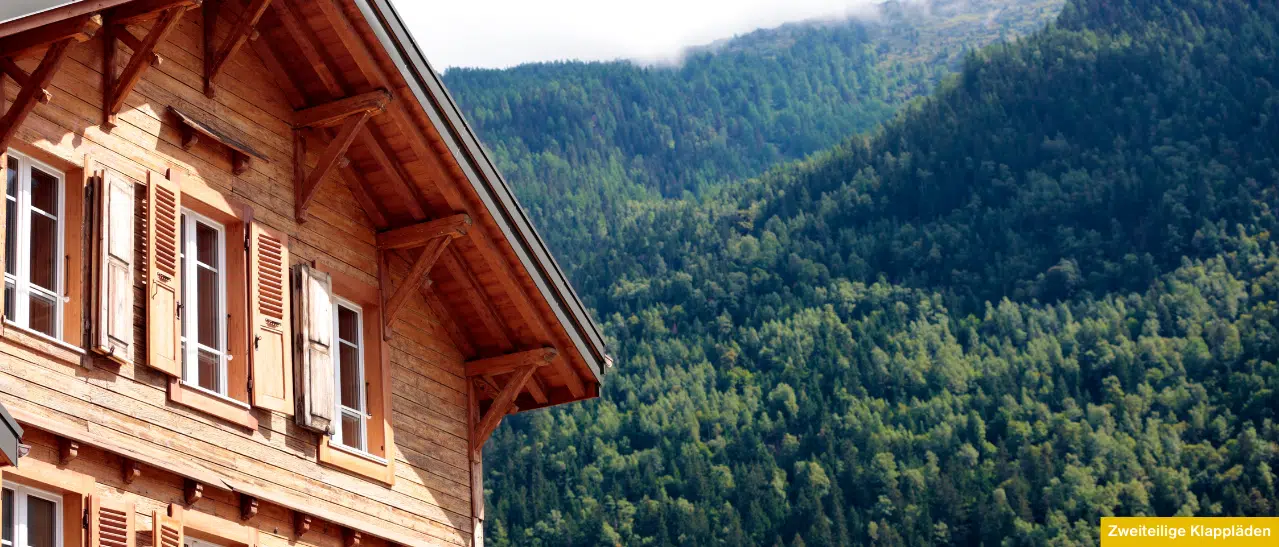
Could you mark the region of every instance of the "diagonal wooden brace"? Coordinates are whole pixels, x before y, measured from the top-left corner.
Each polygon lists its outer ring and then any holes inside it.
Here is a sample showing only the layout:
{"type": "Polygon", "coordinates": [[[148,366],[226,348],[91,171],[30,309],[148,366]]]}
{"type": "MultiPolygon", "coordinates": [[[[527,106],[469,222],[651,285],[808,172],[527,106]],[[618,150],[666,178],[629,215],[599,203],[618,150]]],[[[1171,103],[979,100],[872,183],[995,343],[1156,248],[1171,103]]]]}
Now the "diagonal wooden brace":
{"type": "Polygon", "coordinates": [[[271,0],[252,0],[239,21],[232,25],[230,33],[223,41],[221,45],[215,48],[214,39],[215,27],[222,0],[209,0],[204,3],[204,33],[205,57],[204,94],[212,99],[215,94],[214,80],[229,59],[252,37],[256,35],[256,25],[269,6],[271,0]]]}
{"type": "Polygon", "coordinates": [[[108,129],[115,126],[117,115],[123,106],[126,98],[148,68],[159,64],[160,58],[155,52],[155,47],[174,29],[184,13],[188,10],[188,6],[181,6],[164,11],[143,39],[137,40],[124,25],[117,24],[110,18],[104,30],[103,83],[103,125],[108,129]],[[124,70],[117,76],[115,59],[118,40],[134,51],[124,70]]]}
{"type": "Polygon", "coordinates": [[[479,422],[474,427],[470,447],[472,454],[477,455],[485,442],[507,414],[518,395],[540,367],[545,365],[549,362],[534,362],[518,369],[514,372],[493,401],[479,422]]]}
{"type": "Polygon", "coordinates": [[[74,42],[74,38],[66,38],[49,46],[40,64],[28,77],[12,104],[0,119],[0,150],[5,150],[19,127],[34,108],[37,102],[47,102],[49,94],[46,89],[61,63],[65,59],[68,48],[74,42]]]}
{"type": "MultiPolygon", "coordinates": [[[[391,335],[391,326],[399,312],[410,296],[426,281],[431,269],[449,244],[453,238],[446,236],[440,236],[426,243],[417,259],[416,259],[410,272],[391,296],[385,303],[383,311],[384,333],[385,338],[389,340],[391,335]]],[[[384,294],[388,287],[382,287],[384,294]]],[[[384,253],[390,251],[380,251],[384,253]]]]}
{"type": "Polygon", "coordinates": [[[301,134],[302,129],[295,129],[295,174],[297,178],[295,182],[295,216],[299,223],[305,222],[305,213],[321,182],[334,168],[339,166],[347,150],[357,134],[373,114],[369,111],[363,111],[348,117],[337,134],[321,154],[317,164],[309,174],[305,174],[304,158],[305,154],[305,140],[301,134]]]}

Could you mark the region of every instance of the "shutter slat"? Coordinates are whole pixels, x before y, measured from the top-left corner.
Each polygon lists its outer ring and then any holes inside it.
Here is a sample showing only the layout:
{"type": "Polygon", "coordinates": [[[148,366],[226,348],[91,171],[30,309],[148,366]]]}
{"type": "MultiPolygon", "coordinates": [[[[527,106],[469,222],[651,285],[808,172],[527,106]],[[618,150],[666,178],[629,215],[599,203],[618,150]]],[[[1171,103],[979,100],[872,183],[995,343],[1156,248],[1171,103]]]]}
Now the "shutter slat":
{"type": "Polygon", "coordinates": [[[253,379],[252,405],[290,415],[294,414],[291,338],[291,326],[284,315],[289,307],[288,294],[288,236],[254,221],[250,228],[249,288],[250,292],[250,323],[253,337],[251,359],[253,379]]]}
{"type": "Polygon", "coordinates": [[[135,547],[135,503],[109,499],[97,494],[89,496],[88,521],[89,547],[135,547]]]}
{"type": "Polygon", "coordinates": [[[93,241],[93,291],[94,297],[92,329],[93,349],[121,363],[126,363],[132,358],[134,337],[133,287],[134,283],[134,185],[131,180],[111,170],[103,170],[97,174],[98,188],[96,199],[97,233],[93,241]]]}
{"type": "Polygon", "coordinates": [[[335,426],[334,419],[335,402],[332,354],[333,339],[333,301],[331,275],[304,264],[295,266],[296,291],[293,310],[298,343],[294,346],[297,379],[296,390],[299,395],[299,403],[296,420],[299,425],[310,430],[326,434],[333,434],[335,426]]]}
{"type": "Polygon", "coordinates": [[[181,376],[180,335],[178,308],[180,297],[179,241],[181,201],[180,183],[169,179],[156,172],[150,172],[148,181],[147,222],[147,253],[148,257],[147,280],[147,364],[174,377],[181,376]]]}

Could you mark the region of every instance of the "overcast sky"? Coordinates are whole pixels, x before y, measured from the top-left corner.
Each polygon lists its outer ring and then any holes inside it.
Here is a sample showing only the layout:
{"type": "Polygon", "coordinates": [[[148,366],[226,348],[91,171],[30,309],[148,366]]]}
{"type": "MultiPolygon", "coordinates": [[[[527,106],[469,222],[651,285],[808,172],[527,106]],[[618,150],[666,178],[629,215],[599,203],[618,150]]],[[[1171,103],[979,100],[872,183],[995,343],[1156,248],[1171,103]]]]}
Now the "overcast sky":
{"type": "Polygon", "coordinates": [[[568,59],[594,60],[633,59],[647,62],[674,61],[684,48],[791,21],[819,18],[837,18],[866,13],[877,0],[469,0],[464,1],[400,0],[394,4],[437,71],[452,67],[508,67],[519,63],[568,59]]]}

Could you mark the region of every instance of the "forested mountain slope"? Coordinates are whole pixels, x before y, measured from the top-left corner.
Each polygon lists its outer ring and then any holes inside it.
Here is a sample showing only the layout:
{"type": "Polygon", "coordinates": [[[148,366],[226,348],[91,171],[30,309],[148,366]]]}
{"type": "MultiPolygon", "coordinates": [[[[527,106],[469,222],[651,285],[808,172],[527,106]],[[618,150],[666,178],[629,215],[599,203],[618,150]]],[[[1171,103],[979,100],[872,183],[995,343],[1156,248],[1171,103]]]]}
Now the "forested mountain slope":
{"type": "Polygon", "coordinates": [[[1070,0],[1056,25],[1018,42],[970,54],[957,76],[877,132],[751,181],[717,186],[689,199],[629,202],[574,270],[575,285],[605,323],[618,362],[599,401],[513,417],[486,449],[490,541],[496,545],[742,545],[1095,544],[1101,515],[1277,515],[1279,460],[1279,249],[1274,241],[1279,192],[1279,6],[1264,0],[1070,0]]]}
{"type": "Polygon", "coordinates": [[[539,221],[539,228],[561,260],[571,268],[583,250],[580,234],[604,235],[615,212],[630,200],[682,195],[711,183],[753,177],[781,161],[792,160],[826,148],[889,119],[905,101],[930,91],[941,77],[951,72],[966,50],[1040,28],[1058,12],[1063,0],[911,0],[885,3],[874,22],[854,21],[794,24],[759,31],[690,51],[678,66],[640,66],[628,61],[537,63],[504,70],[449,69],[443,79],[478,130],[523,203],[539,221]]]}

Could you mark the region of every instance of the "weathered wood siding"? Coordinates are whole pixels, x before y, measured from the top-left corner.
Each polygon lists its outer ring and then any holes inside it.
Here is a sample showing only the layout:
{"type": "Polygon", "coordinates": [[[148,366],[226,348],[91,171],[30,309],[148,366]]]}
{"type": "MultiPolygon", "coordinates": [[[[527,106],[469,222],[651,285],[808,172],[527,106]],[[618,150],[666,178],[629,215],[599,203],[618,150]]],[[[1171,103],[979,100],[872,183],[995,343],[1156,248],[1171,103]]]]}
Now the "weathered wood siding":
{"type": "MultiPolygon", "coordinates": [[[[285,416],[254,409],[260,428],[251,433],[208,415],[169,402],[166,376],[145,365],[145,254],[143,221],[135,222],[135,342],[129,365],[113,366],[103,357],[80,357],[73,352],[8,329],[0,344],[0,397],[15,414],[40,417],[55,430],[97,439],[132,439],[119,444],[208,468],[221,476],[308,499],[312,506],[283,508],[266,502],[250,524],[259,530],[262,545],[341,545],[340,531],[318,519],[312,531],[294,544],[290,510],[336,512],[378,522],[382,527],[429,538],[426,544],[465,545],[471,540],[471,485],[467,458],[466,391],[462,356],[450,341],[441,322],[417,294],[397,319],[390,342],[396,479],[391,487],[317,463],[317,438],[285,416]]],[[[242,48],[218,80],[218,94],[211,100],[202,94],[202,14],[192,9],[157,50],[165,62],[147,71],[125,102],[116,127],[108,132],[100,128],[102,43],[98,38],[75,46],[54,79],[52,102],[37,106],[15,138],[15,148],[49,160],[69,171],[84,164],[85,156],[132,179],[140,215],[148,170],[180,169],[189,172],[184,183],[204,185],[253,208],[254,219],[289,235],[293,263],[316,261],[376,285],[375,231],[344,184],[336,175],[323,184],[303,225],[294,221],[291,108],[251,48],[242,48]],[[165,109],[170,106],[220,122],[268,157],[235,177],[225,147],[204,141],[184,151],[178,126],[165,109]]],[[[92,475],[98,492],[136,499],[140,546],[148,543],[153,511],[184,500],[180,476],[147,467],[131,485],[121,480],[119,455],[86,446],[64,471],[92,475]]],[[[193,509],[239,522],[235,496],[219,485],[210,485],[193,509]]],[[[57,440],[52,434],[32,427],[26,439],[33,447],[27,461],[58,462],[57,440]]],[[[88,282],[88,272],[69,272],[68,281],[88,282]]],[[[12,101],[18,89],[5,85],[6,102],[12,101]]],[[[31,71],[39,59],[27,59],[18,64],[31,71]]],[[[117,56],[121,67],[128,61],[128,49],[117,56]]],[[[89,318],[87,298],[67,305],[83,306],[89,318]]],[[[363,545],[382,544],[366,534],[363,545]]]]}

